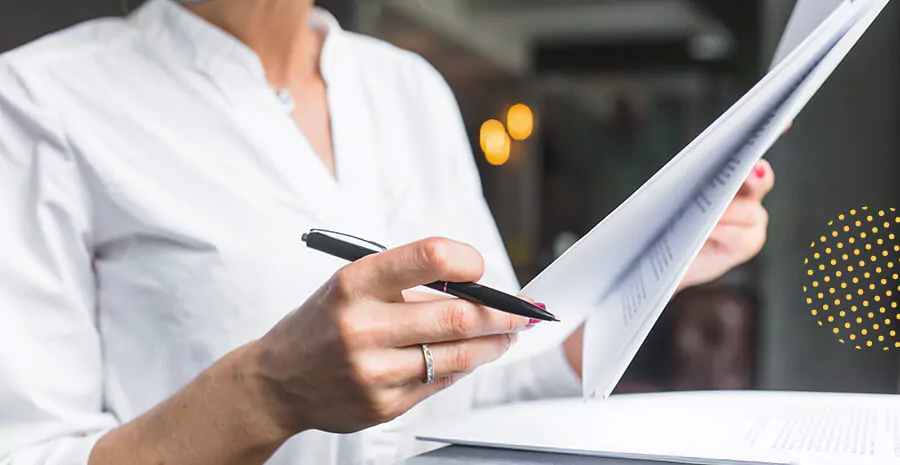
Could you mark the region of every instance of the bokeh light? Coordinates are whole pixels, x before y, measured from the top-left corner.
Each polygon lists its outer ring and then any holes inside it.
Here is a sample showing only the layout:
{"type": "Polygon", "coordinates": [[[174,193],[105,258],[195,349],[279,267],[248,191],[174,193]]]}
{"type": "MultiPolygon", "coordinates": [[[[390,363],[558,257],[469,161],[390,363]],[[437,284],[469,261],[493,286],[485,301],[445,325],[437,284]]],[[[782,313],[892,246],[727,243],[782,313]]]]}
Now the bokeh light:
{"type": "Polygon", "coordinates": [[[511,149],[511,142],[504,126],[501,122],[495,119],[491,119],[482,124],[480,135],[480,139],[481,147],[489,164],[498,166],[502,165],[509,160],[511,149]]]}
{"type": "Polygon", "coordinates": [[[526,104],[515,104],[509,110],[507,116],[507,128],[511,137],[518,141],[523,141],[530,137],[534,128],[534,116],[532,110],[526,104]]]}

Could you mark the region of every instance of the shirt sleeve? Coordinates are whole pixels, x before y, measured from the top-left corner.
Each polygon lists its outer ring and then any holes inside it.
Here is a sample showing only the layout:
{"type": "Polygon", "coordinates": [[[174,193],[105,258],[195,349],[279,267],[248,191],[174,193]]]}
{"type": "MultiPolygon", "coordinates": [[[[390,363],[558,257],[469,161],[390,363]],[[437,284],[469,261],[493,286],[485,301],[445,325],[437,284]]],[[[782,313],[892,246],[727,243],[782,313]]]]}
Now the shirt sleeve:
{"type": "Polygon", "coordinates": [[[0,226],[0,465],[86,465],[93,445],[104,432],[116,426],[116,419],[102,409],[102,377],[100,340],[96,325],[94,276],[92,272],[91,202],[84,178],[63,133],[59,119],[41,100],[38,79],[25,78],[5,61],[0,60],[0,226]]]}
{"type": "MultiPolygon", "coordinates": [[[[465,225],[456,239],[472,244],[483,254],[486,266],[483,282],[507,292],[516,293],[519,289],[519,285],[495,222],[483,195],[480,178],[458,104],[446,82],[432,66],[426,64],[424,81],[431,84],[427,86],[428,110],[439,122],[439,127],[444,128],[437,141],[450,159],[444,175],[449,177],[447,184],[452,186],[453,204],[457,210],[455,215],[450,216],[458,223],[465,225]]],[[[481,406],[542,398],[577,396],[581,394],[581,382],[566,360],[562,347],[558,346],[534,357],[501,366],[488,366],[476,372],[474,405],[481,406]]]]}

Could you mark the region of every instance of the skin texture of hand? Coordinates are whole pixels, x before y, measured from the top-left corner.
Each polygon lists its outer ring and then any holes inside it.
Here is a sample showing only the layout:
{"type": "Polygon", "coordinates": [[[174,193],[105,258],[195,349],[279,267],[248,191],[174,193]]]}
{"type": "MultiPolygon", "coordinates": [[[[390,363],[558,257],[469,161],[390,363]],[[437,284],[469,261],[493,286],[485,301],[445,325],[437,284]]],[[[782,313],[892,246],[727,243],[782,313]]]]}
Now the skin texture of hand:
{"type": "Polygon", "coordinates": [[[759,253],[765,242],[768,223],[768,214],[761,202],[774,186],[775,179],[773,170],[767,161],[761,160],[755,167],[717,225],[709,238],[692,264],[678,290],[703,284],[717,279],[733,268],[748,261],[759,253]]]}
{"type": "MultiPolygon", "coordinates": [[[[762,205],[762,199],[774,188],[775,176],[770,164],[765,160],[760,160],[737,194],[689,269],[683,281],[679,286],[678,291],[715,280],[731,269],[749,260],[759,253],[765,242],[768,223],[768,213],[762,205]]],[[[583,325],[564,342],[564,351],[569,365],[580,378],[582,371],[583,325]]]]}
{"type": "Polygon", "coordinates": [[[403,290],[436,281],[477,281],[483,273],[482,258],[472,247],[442,239],[430,239],[362,259],[342,269],[293,314],[287,317],[260,341],[261,351],[260,366],[278,406],[271,414],[286,431],[293,432],[312,429],[341,433],[352,432],[393,419],[431,395],[451,385],[465,374],[505,353],[512,341],[507,333],[527,329],[528,319],[490,310],[459,299],[445,297],[429,301],[406,301],[403,290]],[[428,343],[435,354],[436,384],[425,386],[422,343],[428,343]]]}
{"type": "Polygon", "coordinates": [[[515,339],[515,332],[529,328],[529,319],[491,310],[459,299],[408,292],[410,288],[436,281],[479,281],[483,272],[483,258],[472,247],[445,239],[428,239],[364,258],[341,269],[296,310],[284,318],[268,334],[226,356],[162,404],[101,438],[91,455],[90,465],[121,464],[262,464],[287,439],[300,432],[313,429],[339,433],[349,433],[392,420],[431,395],[446,388],[465,375],[503,355],[515,339]],[[435,383],[424,384],[425,368],[421,343],[431,346],[435,364],[435,383]]]}

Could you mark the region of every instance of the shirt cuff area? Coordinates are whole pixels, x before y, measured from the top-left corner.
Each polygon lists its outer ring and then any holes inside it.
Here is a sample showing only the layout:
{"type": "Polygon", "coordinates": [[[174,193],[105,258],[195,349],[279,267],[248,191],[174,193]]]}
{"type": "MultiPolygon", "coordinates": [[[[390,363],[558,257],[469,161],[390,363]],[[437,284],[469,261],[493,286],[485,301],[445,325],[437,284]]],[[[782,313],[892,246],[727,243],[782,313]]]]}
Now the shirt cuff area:
{"type": "Polygon", "coordinates": [[[536,393],[538,398],[579,397],[582,392],[582,382],[570,365],[565,355],[564,349],[561,345],[536,356],[530,360],[536,393]]]}
{"type": "Polygon", "coordinates": [[[562,346],[558,346],[534,356],[507,364],[490,365],[476,372],[474,408],[482,408],[515,402],[564,397],[578,397],[581,393],[581,381],[568,364],[562,346]]]}

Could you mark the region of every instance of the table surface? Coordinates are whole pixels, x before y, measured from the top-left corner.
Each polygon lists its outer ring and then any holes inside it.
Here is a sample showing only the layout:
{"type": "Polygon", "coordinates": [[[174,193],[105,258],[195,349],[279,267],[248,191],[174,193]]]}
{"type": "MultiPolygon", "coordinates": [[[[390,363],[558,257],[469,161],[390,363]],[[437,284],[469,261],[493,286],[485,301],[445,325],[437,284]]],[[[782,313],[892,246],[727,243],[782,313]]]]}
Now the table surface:
{"type": "Polygon", "coordinates": [[[409,459],[397,465],[541,465],[675,465],[670,462],[589,457],[572,455],[517,451],[457,446],[449,446],[409,459]]]}

